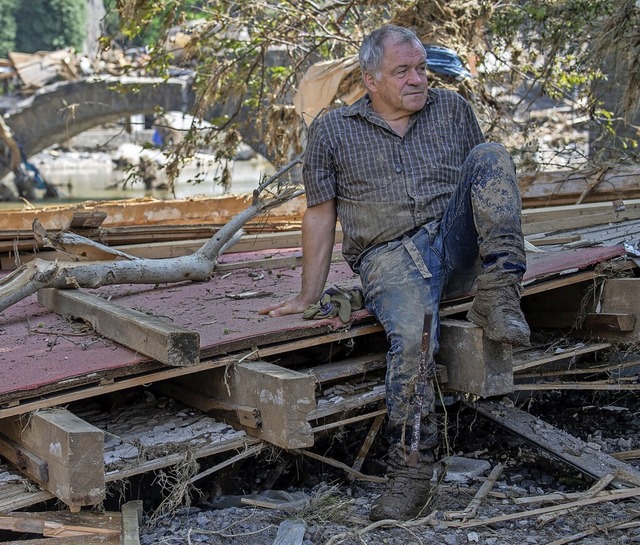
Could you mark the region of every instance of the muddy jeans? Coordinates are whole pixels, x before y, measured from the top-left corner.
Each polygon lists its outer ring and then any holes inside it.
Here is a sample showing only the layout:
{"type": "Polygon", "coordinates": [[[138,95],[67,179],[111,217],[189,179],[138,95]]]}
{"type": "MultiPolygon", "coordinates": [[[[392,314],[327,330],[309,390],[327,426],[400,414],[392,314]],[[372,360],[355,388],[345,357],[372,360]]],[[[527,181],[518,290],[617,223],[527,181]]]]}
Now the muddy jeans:
{"type": "Polygon", "coordinates": [[[442,295],[454,296],[468,293],[476,281],[479,288],[491,288],[519,282],[527,266],[520,222],[521,204],[514,165],[506,149],[498,144],[482,144],[473,149],[463,166],[460,181],[440,221],[432,222],[398,240],[376,246],[366,252],[360,264],[360,274],[365,294],[365,306],[383,325],[390,343],[387,359],[386,392],[389,426],[388,431],[393,457],[400,456],[400,462],[410,442],[416,380],[420,354],[424,314],[429,311],[433,316],[430,352],[430,375],[424,393],[420,453],[424,461],[431,460],[438,443],[437,427],[433,417],[435,400],[432,355],[436,352],[439,328],[438,310],[442,295]]]}

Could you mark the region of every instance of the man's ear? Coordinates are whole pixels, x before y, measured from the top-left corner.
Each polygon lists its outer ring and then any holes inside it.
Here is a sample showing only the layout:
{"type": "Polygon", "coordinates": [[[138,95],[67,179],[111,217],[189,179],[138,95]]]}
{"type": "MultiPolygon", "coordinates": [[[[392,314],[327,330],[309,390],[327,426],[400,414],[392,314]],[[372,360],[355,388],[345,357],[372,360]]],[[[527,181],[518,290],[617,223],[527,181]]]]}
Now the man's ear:
{"type": "Polygon", "coordinates": [[[375,78],[374,74],[367,72],[363,74],[363,80],[364,84],[368,91],[375,92],[377,87],[377,82],[375,78]]]}

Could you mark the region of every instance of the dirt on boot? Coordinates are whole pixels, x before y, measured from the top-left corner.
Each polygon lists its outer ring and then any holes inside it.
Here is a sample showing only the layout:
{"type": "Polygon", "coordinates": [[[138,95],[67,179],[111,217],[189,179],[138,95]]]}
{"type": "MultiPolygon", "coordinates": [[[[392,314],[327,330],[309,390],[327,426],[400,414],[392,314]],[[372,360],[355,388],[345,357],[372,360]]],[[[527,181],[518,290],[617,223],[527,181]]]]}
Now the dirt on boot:
{"type": "Polygon", "coordinates": [[[483,328],[488,338],[495,341],[507,343],[516,346],[530,346],[530,330],[520,306],[521,287],[519,283],[490,289],[479,290],[467,315],[467,319],[483,328]]]}
{"type": "Polygon", "coordinates": [[[389,519],[393,520],[404,521],[414,518],[420,514],[432,495],[432,485],[433,469],[431,465],[421,464],[415,467],[389,470],[387,476],[389,480],[383,492],[373,504],[369,517],[372,521],[376,521],[389,519]]]}

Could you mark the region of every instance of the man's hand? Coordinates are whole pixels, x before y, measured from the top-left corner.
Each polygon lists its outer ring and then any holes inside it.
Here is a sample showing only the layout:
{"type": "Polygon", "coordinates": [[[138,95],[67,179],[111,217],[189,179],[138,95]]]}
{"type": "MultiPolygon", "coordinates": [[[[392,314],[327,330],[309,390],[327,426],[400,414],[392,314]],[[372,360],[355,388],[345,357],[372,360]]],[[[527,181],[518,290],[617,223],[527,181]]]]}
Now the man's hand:
{"type": "Polygon", "coordinates": [[[310,303],[304,299],[301,295],[295,297],[260,309],[259,310],[259,314],[266,315],[273,317],[281,316],[291,314],[302,313],[311,304],[316,301],[310,303]]]}

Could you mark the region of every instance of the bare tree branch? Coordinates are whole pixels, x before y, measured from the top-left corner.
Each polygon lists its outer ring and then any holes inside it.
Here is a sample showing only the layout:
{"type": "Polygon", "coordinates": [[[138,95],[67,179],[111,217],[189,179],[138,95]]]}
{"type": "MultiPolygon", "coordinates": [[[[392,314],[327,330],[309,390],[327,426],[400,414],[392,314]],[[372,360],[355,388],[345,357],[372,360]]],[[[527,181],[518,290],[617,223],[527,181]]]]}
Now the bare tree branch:
{"type": "MultiPolygon", "coordinates": [[[[43,288],[96,288],[107,285],[122,284],[153,284],[189,281],[208,281],[217,267],[217,259],[240,232],[243,225],[255,217],[301,194],[303,190],[299,187],[288,183],[278,186],[276,192],[267,192],[268,188],[303,160],[299,156],[262,183],[254,190],[252,203],[248,208],[235,216],[198,250],[193,255],[159,259],[124,259],[107,261],[73,262],[50,261],[36,259],[22,266],[0,281],[0,312],[43,288]]],[[[93,242],[90,248],[109,254],[109,248],[93,242]]],[[[72,241],[82,246],[88,240],[76,235],[72,241]]],[[[126,254],[116,256],[111,252],[110,257],[133,257],[126,254]]]]}

